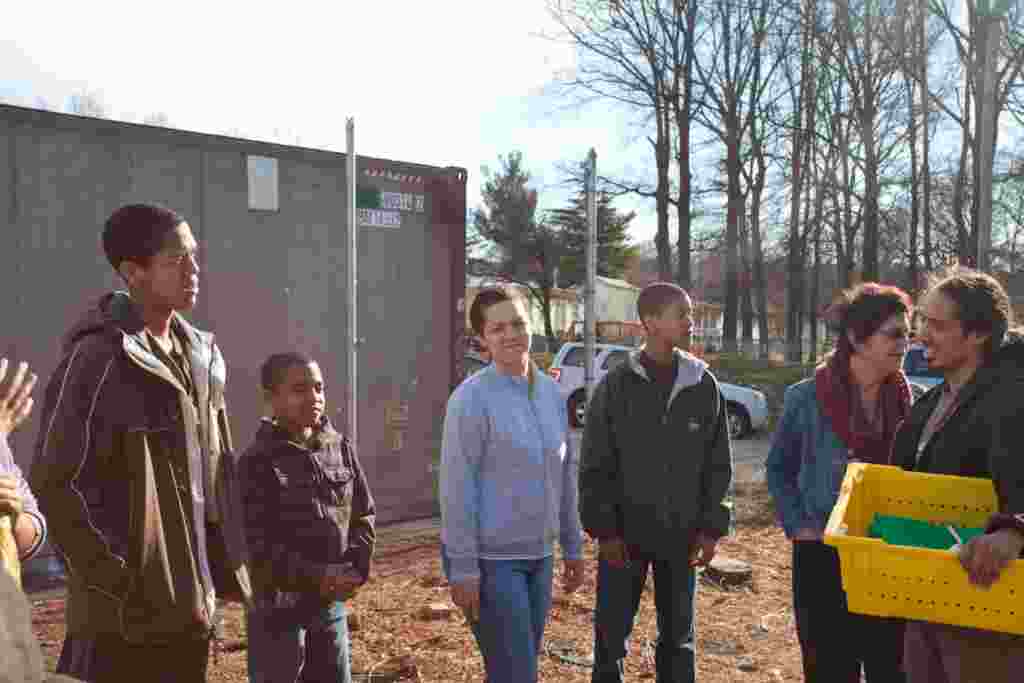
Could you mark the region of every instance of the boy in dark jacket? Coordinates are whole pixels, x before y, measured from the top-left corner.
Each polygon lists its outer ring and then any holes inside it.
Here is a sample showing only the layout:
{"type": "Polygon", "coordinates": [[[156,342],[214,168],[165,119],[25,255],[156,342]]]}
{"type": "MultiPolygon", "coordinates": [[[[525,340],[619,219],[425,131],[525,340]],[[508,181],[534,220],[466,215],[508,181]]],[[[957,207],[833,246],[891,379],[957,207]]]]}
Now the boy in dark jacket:
{"type": "Polygon", "coordinates": [[[619,683],[629,637],[649,567],[653,566],[659,629],[656,657],[657,681],[679,683],[695,681],[694,620],[695,567],[711,562],[718,539],[729,531],[732,507],[725,500],[731,481],[732,469],[726,405],[717,383],[704,362],[681,349],[688,346],[692,322],[690,298],[685,291],[672,283],[654,283],[643,289],[638,300],[638,314],[647,332],[645,348],[609,373],[596,388],[587,413],[579,478],[582,527],[600,543],[595,631],[593,683],[619,683]]]}
{"type": "Polygon", "coordinates": [[[261,381],[273,417],[262,424],[252,445],[242,458],[243,494],[255,605],[248,612],[248,662],[250,683],[279,683],[283,681],[351,681],[347,619],[344,604],[368,578],[374,544],[374,503],[352,443],[335,431],[325,416],[325,384],[318,364],[297,352],[272,355],[262,366],[261,381]]]}
{"type": "Polygon", "coordinates": [[[225,400],[226,366],[212,335],[194,327],[181,315],[196,306],[199,290],[198,244],[187,221],[164,206],[127,205],[112,213],[103,230],[103,249],[130,291],[106,294],[67,334],[62,360],[46,387],[37,450],[29,480],[68,572],[67,634],[57,670],[93,683],[135,680],[143,670],[149,683],[201,683],[206,680],[209,648],[217,624],[217,598],[249,598],[243,533],[225,400]]]}

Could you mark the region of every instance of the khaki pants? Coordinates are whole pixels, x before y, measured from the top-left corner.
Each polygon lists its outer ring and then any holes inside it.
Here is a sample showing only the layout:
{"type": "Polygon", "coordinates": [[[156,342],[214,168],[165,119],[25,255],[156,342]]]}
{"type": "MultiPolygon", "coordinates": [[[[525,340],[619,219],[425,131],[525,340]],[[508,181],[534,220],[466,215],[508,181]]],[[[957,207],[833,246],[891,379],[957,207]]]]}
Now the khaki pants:
{"type": "Polygon", "coordinates": [[[1007,683],[1024,680],[1024,636],[925,622],[906,622],[904,664],[906,670],[908,683],[1007,683]]]}

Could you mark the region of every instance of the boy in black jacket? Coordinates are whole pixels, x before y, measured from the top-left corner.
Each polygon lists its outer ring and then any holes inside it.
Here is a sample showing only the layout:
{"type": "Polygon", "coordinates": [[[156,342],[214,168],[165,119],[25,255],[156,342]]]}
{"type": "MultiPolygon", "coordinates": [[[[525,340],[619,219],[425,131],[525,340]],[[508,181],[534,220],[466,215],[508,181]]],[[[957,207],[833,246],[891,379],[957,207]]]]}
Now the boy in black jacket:
{"type": "Polygon", "coordinates": [[[255,605],[248,613],[248,662],[250,683],[277,683],[284,681],[351,681],[348,630],[344,604],[368,578],[375,539],[373,500],[352,444],[334,430],[325,415],[325,386],[318,364],[297,352],[272,355],[263,365],[260,379],[274,417],[264,422],[242,460],[243,493],[255,605]]]}
{"type": "Polygon", "coordinates": [[[593,683],[620,683],[627,642],[639,604],[649,565],[653,567],[659,634],[656,656],[657,680],[676,683],[695,681],[694,628],[695,567],[711,562],[718,539],[729,531],[732,507],[725,500],[731,481],[732,469],[726,404],[706,363],[681,349],[688,346],[692,325],[691,300],[685,291],[672,283],[654,283],[643,289],[638,300],[638,313],[647,333],[645,348],[609,373],[595,390],[587,415],[581,456],[580,511],[583,528],[600,543],[595,633],[593,683]]]}

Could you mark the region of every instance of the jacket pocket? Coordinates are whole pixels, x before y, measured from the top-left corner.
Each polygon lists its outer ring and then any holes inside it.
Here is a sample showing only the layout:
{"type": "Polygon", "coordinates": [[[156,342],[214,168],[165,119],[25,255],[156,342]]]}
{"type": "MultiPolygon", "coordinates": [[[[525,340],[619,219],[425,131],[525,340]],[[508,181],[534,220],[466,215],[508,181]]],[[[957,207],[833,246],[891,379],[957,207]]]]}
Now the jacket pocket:
{"type": "Polygon", "coordinates": [[[292,524],[308,524],[311,518],[324,519],[325,513],[315,485],[311,478],[303,472],[294,472],[282,470],[275,467],[274,472],[278,482],[281,508],[280,512],[282,521],[285,525],[292,524]]]}

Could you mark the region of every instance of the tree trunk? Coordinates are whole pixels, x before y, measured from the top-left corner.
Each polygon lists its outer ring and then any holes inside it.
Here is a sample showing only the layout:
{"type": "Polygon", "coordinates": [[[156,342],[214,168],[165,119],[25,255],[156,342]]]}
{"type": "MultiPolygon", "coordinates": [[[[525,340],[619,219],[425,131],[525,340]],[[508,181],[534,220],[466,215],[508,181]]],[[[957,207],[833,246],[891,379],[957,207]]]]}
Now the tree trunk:
{"type": "Polygon", "coordinates": [[[742,284],[740,288],[740,300],[742,332],[742,350],[747,351],[753,347],[753,322],[754,318],[753,301],[751,282],[751,259],[750,238],[747,218],[746,203],[745,199],[739,215],[739,236],[741,272],[739,279],[742,284]]]}
{"type": "Polygon", "coordinates": [[[816,362],[819,352],[818,325],[819,311],[821,307],[821,240],[823,225],[823,214],[825,190],[820,174],[816,173],[813,219],[813,261],[810,304],[808,313],[810,357],[812,362],[816,362]]]}
{"type": "Polygon", "coordinates": [[[909,228],[906,289],[912,296],[917,292],[919,279],[918,254],[918,240],[920,205],[920,177],[918,157],[919,119],[915,114],[915,88],[913,79],[909,76],[906,80],[910,121],[911,198],[910,219],[909,228]]]}
{"type": "Polygon", "coordinates": [[[810,63],[811,23],[808,19],[803,29],[801,65],[797,99],[798,106],[797,123],[793,131],[791,183],[792,187],[789,231],[787,245],[786,347],[786,359],[791,362],[802,361],[801,330],[801,317],[804,295],[803,248],[800,225],[801,194],[803,189],[803,150],[810,133],[805,134],[805,115],[809,116],[808,112],[814,99],[810,92],[813,88],[810,63]]]}
{"type": "Polygon", "coordinates": [[[917,6],[918,35],[920,54],[919,67],[921,78],[921,106],[923,119],[921,168],[923,204],[922,221],[924,260],[924,269],[927,274],[933,270],[932,255],[931,192],[930,169],[930,111],[931,103],[929,97],[926,23],[925,19],[927,14],[923,7],[917,6]]]}
{"type": "Polygon", "coordinates": [[[675,102],[677,135],[679,146],[677,158],[679,177],[679,193],[677,209],[678,234],[677,239],[677,281],[680,286],[688,290],[692,288],[691,253],[691,202],[690,141],[693,88],[693,64],[695,56],[695,32],[698,0],[688,0],[687,4],[685,53],[684,60],[682,104],[675,102]]]}
{"type": "MultiPolygon", "coordinates": [[[[723,316],[723,350],[735,352],[737,341],[738,285],[738,226],[739,216],[743,208],[739,185],[740,179],[738,140],[738,134],[735,117],[729,117],[733,119],[725,122],[727,129],[727,190],[728,202],[725,247],[726,252],[725,265],[725,302],[723,316]]],[[[734,104],[729,105],[734,108],[734,104]]]]}
{"type": "Polygon", "coordinates": [[[669,169],[671,153],[671,142],[666,105],[663,98],[659,96],[660,104],[656,107],[657,137],[654,142],[657,171],[657,181],[656,202],[657,224],[656,243],[659,279],[665,281],[672,281],[671,252],[668,225],[669,193],[669,169]]]}
{"type": "Polygon", "coordinates": [[[860,135],[865,155],[865,198],[863,216],[863,281],[880,281],[879,256],[879,164],[875,125],[877,116],[876,107],[873,66],[873,23],[869,10],[865,15],[865,31],[864,50],[866,62],[862,70],[861,88],[860,135]]]}

